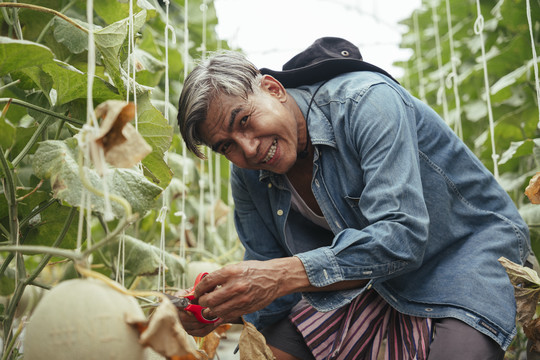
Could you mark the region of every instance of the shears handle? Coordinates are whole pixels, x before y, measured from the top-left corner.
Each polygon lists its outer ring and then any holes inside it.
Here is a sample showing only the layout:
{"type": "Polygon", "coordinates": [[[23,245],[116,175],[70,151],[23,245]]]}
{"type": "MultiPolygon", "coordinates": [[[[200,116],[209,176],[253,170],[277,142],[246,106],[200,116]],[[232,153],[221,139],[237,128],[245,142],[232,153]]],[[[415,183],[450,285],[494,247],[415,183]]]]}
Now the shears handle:
{"type": "Polygon", "coordinates": [[[207,324],[211,324],[216,322],[221,319],[217,317],[212,319],[207,319],[205,316],[204,318],[203,311],[207,308],[197,304],[190,304],[183,310],[193,313],[196,319],[201,323],[207,324]]]}
{"type": "MultiPolygon", "coordinates": [[[[212,319],[208,319],[204,317],[203,312],[207,307],[202,306],[197,304],[190,304],[183,310],[193,313],[197,320],[201,323],[207,324],[211,324],[216,322],[221,319],[217,317],[212,319]]],[[[208,273],[206,272],[201,272],[197,277],[194,283],[193,289],[186,297],[190,302],[195,300],[194,289],[198,284],[208,273]]]]}

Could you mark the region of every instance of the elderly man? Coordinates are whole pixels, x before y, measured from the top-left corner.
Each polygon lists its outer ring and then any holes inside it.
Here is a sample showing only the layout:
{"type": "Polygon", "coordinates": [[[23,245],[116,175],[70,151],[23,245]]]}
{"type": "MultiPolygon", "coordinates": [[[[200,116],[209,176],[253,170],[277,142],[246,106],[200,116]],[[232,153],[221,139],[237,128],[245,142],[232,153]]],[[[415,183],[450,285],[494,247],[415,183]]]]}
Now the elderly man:
{"type": "MultiPolygon", "coordinates": [[[[323,37],[285,64],[283,71],[259,70],[238,52],[221,52],[200,63],[186,79],[179,103],[178,126],[189,150],[203,158],[199,145],[206,145],[232,162],[231,180],[238,234],[245,248],[245,260],[208,274],[195,289],[200,304],[209,307],[208,314],[233,323],[243,317],[260,328],[277,359],[375,359],[382,341],[386,338],[386,357],[393,359],[500,359],[516,333],[514,291],[498,258],[503,256],[522,265],[530,252],[528,229],[509,197],[490,173],[435,112],[407,92],[387,72],[362,60],[359,50],[347,40],[323,37]]],[[[220,324],[200,324],[185,313],[180,318],[190,334],[203,336],[220,324]]]]}

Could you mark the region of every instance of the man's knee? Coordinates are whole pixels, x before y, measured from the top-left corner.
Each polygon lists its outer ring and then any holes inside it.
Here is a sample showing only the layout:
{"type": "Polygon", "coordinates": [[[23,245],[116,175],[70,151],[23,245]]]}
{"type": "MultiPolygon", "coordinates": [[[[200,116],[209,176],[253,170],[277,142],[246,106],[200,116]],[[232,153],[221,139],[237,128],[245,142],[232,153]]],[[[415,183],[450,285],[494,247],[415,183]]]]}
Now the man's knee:
{"type": "Polygon", "coordinates": [[[504,359],[504,350],[492,339],[459,320],[451,318],[434,320],[434,336],[430,348],[428,360],[453,360],[457,359],[464,360],[500,360],[504,359]]]}

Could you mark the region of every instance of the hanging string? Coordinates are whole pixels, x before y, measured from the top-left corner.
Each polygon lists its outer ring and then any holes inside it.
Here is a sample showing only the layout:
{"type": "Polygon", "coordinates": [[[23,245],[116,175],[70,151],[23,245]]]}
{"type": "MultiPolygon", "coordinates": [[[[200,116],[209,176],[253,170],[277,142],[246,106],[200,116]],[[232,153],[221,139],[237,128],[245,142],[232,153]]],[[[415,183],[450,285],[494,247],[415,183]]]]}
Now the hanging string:
{"type": "Polygon", "coordinates": [[[415,38],[416,52],[416,61],[417,69],[419,80],[419,96],[422,101],[426,102],[424,83],[423,67],[422,60],[422,54],[420,40],[421,42],[418,21],[418,11],[413,11],[413,21],[415,38]]]}
{"type": "MultiPolygon", "coordinates": [[[[205,173],[205,162],[201,158],[200,163],[200,174],[201,174],[199,182],[199,210],[198,225],[197,242],[197,246],[200,250],[204,248],[204,239],[205,233],[204,222],[205,218],[204,203],[204,178],[203,174],[205,173]]],[[[201,45],[199,49],[201,52],[201,56],[203,60],[206,58],[206,37],[207,9],[206,0],[204,0],[199,9],[202,11],[202,38],[201,45]]],[[[211,152],[208,159],[211,164],[211,152]]]]}
{"type": "MultiPolygon", "coordinates": [[[[161,223],[160,242],[159,246],[160,250],[160,258],[158,271],[157,290],[160,291],[164,291],[166,286],[165,277],[165,231],[166,219],[168,210],[168,206],[163,206],[160,210],[157,218],[157,222],[161,223]]],[[[165,190],[164,194],[169,191],[165,190]]]]}
{"type": "Polygon", "coordinates": [[[492,157],[494,165],[494,175],[497,180],[499,178],[498,165],[498,160],[499,156],[496,152],[494,132],[494,122],[490,96],[490,87],[488,75],[487,62],[485,52],[485,47],[483,34],[484,24],[484,19],[481,12],[480,0],[476,0],[478,16],[475,22],[474,26],[474,30],[475,34],[479,35],[480,39],[482,56],[482,60],[484,72],[485,91],[489,122],[489,129],[491,137],[492,153],[492,157]]]}
{"type": "Polygon", "coordinates": [[[452,72],[447,76],[446,83],[447,87],[453,86],[454,95],[456,110],[456,116],[454,122],[454,130],[457,135],[463,140],[463,132],[461,118],[461,111],[460,96],[458,86],[458,82],[457,65],[459,61],[455,54],[454,36],[453,29],[451,13],[451,9],[449,0],[445,0],[446,4],[446,9],[448,29],[450,49],[451,66],[452,72]]]}
{"type": "MultiPolygon", "coordinates": [[[[181,205],[179,215],[181,216],[180,229],[180,237],[179,258],[186,260],[186,224],[187,220],[186,211],[186,201],[187,191],[184,190],[181,198],[181,205]]],[[[189,58],[190,60],[189,51],[189,19],[188,15],[189,11],[189,0],[185,0],[184,3],[184,50],[183,56],[184,62],[184,79],[188,76],[189,70],[189,58]]],[[[182,184],[186,190],[186,184],[188,172],[187,163],[187,148],[185,142],[182,142],[182,157],[184,165],[182,171],[182,184]]],[[[186,288],[186,277],[184,271],[181,282],[181,288],[186,288]]]]}
{"type": "MultiPolygon", "coordinates": [[[[531,9],[530,0],[526,0],[527,19],[528,21],[529,30],[531,41],[531,45],[533,57],[532,62],[533,60],[533,64],[535,79],[535,85],[537,96],[537,104],[540,109],[540,84],[539,79],[538,60],[535,41],[531,16],[531,9]]],[[[539,111],[539,121],[537,127],[540,128],[540,110],[539,111]]]]}
{"type": "MultiPolygon", "coordinates": [[[[128,78],[126,82],[126,102],[129,102],[130,98],[130,82],[131,74],[130,76],[131,68],[132,56],[133,50],[132,45],[135,45],[132,43],[133,35],[133,0],[129,0],[129,20],[128,41],[128,45],[127,68],[127,76],[128,78]]],[[[134,93],[135,95],[135,90],[134,93]]]]}
{"type": "MultiPolygon", "coordinates": [[[[88,34],[87,75],[87,107],[86,112],[87,120],[86,124],[83,128],[90,129],[97,124],[93,107],[93,79],[95,72],[95,49],[93,29],[93,4],[92,0],[87,0],[87,20],[90,30],[88,34]]],[[[77,251],[81,251],[82,245],[84,219],[84,212],[89,210],[90,206],[86,202],[88,191],[84,186],[81,193],[81,201],[79,209],[79,214],[77,234],[77,251]]],[[[86,144],[81,144],[81,151],[85,151],[87,154],[87,148],[86,144]]],[[[87,141],[87,136],[81,137],[81,142],[87,141]]],[[[78,166],[84,166],[84,160],[88,158],[84,155],[83,162],[78,166]]]]}
{"type": "MultiPolygon", "coordinates": [[[[157,221],[161,223],[160,240],[159,249],[160,247],[160,263],[158,271],[158,291],[160,286],[162,290],[165,290],[166,283],[165,278],[165,246],[166,224],[167,214],[170,209],[170,198],[168,189],[164,190],[162,200],[162,207],[158,216],[157,221]]],[[[169,13],[170,1],[166,0],[164,1],[166,13],[166,25],[164,30],[165,42],[165,83],[164,106],[164,116],[168,124],[170,124],[169,107],[169,37],[169,33],[171,33],[173,43],[176,43],[175,29],[169,24],[169,13]]],[[[168,149],[164,154],[164,158],[167,163],[168,160],[168,149]]]]}
{"type": "Polygon", "coordinates": [[[443,117],[448,124],[449,120],[448,105],[446,96],[445,85],[445,75],[443,70],[442,55],[442,51],[439,30],[439,24],[437,11],[436,7],[438,3],[434,0],[431,1],[433,25],[434,23],[435,37],[437,58],[439,77],[438,75],[440,84],[437,95],[437,104],[442,104],[443,108],[443,117]]]}

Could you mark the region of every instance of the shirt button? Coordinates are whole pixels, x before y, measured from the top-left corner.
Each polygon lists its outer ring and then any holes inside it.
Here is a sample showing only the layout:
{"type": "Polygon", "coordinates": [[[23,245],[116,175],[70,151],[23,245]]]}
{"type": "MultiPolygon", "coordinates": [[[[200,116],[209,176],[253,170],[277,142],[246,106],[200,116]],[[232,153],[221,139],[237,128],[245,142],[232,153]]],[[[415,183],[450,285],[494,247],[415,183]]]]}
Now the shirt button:
{"type": "Polygon", "coordinates": [[[277,212],[278,217],[279,216],[282,216],[283,214],[283,210],[279,209],[277,212]]]}
{"type": "Polygon", "coordinates": [[[272,184],[270,183],[268,183],[268,188],[272,188],[272,184]]]}

